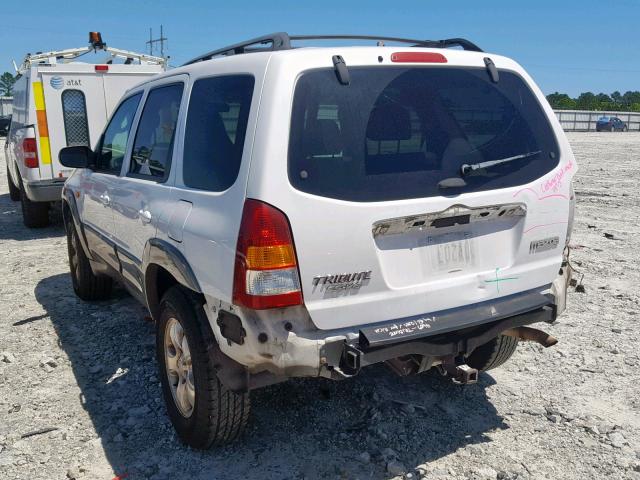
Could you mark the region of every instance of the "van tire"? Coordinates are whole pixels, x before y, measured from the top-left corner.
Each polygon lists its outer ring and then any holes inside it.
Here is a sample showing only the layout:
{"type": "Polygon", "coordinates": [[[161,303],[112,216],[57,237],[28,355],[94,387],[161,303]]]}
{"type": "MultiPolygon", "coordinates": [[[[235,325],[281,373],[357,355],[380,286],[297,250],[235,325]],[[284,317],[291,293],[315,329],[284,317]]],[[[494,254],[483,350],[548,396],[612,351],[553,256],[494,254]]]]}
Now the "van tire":
{"type": "Polygon", "coordinates": [[[88,259],[83,249],[74,225],[72,219],[66,224],[67,236],[67,241],[70,271],[74,292],[81,299],[85,301],[94,301],[105,300],[111,297],[113,281],[110,277],[103,275],[97,275],[93,273],[88,259]]]}
{"type": "Polygon", "coordinates": [[[480,371],[487,371],[498,367],[505,363],[516,351],[518,343],[518,339],[510,336],[501,335],[475,349],[466,359],[467,365],[480,371]]]}
{"type": "Polygon", "coordinates": [[[202,297],[180,286],[172,286],[161,298],[159,319],[156,323],[156,342],[157,360],[163,393],[168,414],[179,438],[186,444],[197,449],[205,449],[230,443],[241,435],[247,423],[250,411],[250,399],[248,393],[237,393],[230,390],[220,382],[216,371],[214,352],[219,348],[211,331],[203,306],[204,302],[202,297]],[[174,374],[171,385],[167,371],[168,355],[165,351],[168,347],[165,338],[172,344],[167,326],[170,321],[175,325],[176,319],[185,337],[190,354],[194,395],[194,400],[190,412],[185,416],[178,407],[173,382],[182,383],[181,377],[176,380],[174,374]]]}
{"type": "Polygon", "coordinates": [[[26,227],[31,228],[43,228],[49,225],[49,202],[33,202],[27,197],[24,185],[20,181],[20,199],[22,208],[23,222],[26,227]]]}
{"type": "Polygon", "coordinates": [[[7,164],[6,170],[7,176],[7,180],[9,191],[10,198],[12,201],[16,201],[20,200],[20,189],[17,187],[13,181],[9,171],[8,165],[7,164]]]}

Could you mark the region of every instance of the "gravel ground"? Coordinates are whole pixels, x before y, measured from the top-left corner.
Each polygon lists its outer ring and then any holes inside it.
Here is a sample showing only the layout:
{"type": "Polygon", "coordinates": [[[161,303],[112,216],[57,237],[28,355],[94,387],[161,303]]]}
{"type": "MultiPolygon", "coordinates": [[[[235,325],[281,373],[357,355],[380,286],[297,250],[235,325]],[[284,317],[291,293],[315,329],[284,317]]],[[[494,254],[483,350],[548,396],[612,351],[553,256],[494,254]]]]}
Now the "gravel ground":
{"type": "Polygon", "coordinates": [[[331,478],[528,479],[640,478],[640,357],[638,352],[640,288],[640,201],[637,191],[640,180],[640,134],[569,134],[580,167],[575,184],[578,202],[572,260],[583,276],[584,293],[570,292],[568,311],[557,324],[544,328],[561,342],[547,351],[534,344],[521,344],[510,363],[481,377],[478,384],[461,388],[430,374],[400,379],[382,366],[366,370],[355,379],[338,383],[321,380],[295,380],[254,392],[252,420],[243,440],[231,446],[206,452],[192,451],[178,443],[165,412],[153,352],[153,329],[143,309],[121,290],[112,301],[95,304],[84,303],[73,296],[68,270],[65,240],[59,210],[53,210],[54,225],[43,230],[27,230],[22,224],[19,203],[12,203],[7,192],[4,159],[0,159],[0,314],[0,479],[83,479],[142,478],[247,479],[331,478]]]}

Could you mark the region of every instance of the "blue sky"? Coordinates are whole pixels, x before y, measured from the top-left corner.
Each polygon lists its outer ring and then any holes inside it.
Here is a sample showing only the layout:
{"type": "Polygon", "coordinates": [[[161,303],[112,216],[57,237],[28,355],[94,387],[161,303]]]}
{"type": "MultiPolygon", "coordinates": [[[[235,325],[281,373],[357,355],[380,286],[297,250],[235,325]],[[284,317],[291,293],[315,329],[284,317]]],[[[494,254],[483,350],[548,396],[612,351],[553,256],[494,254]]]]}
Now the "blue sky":
{"type": "Polygon", "coordinates": [[[5,1],[0,12],[0,72],[12,70],[11,60],[20,61],[27,52],[84,46],[90,30],[99,30],[110,46],[143,52],[152,26],[157,37],[160,23],[164,25],[172,65],[178,65],[200,53],[241,40],[276,31],[286,31],[292,34],[353,33],[436,39],[463,36],[479,44],[484,50],[509,56],[520,62],[534,78],[545,93],[560,91],[575,95],[583,91],[603,92],[640,90],[640,0],[594,1],[590,0],[538,1],[471,0],[439,1],[428,0],[378,1],[319,0],[313,1],[253,1],[159,0],[49,1],[33,0],[29,2],[5,1]]]}

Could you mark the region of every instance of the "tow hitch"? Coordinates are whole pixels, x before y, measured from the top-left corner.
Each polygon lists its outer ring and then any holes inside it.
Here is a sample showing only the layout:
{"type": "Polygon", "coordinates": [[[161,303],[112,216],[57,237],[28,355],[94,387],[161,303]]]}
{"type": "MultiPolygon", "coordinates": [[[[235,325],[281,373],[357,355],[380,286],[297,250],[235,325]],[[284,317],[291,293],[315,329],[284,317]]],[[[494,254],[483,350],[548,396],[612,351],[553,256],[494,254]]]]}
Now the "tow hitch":
{"type": "Polygon", "coordinates": [[[442,363],[438,367],[442,375],[450,377],[455,384],[475,384],[478,380],[478,370],[469,366],[469,365],[462,363],[458,363],[454,357],[450,356],[443,358],[442,363]]]}

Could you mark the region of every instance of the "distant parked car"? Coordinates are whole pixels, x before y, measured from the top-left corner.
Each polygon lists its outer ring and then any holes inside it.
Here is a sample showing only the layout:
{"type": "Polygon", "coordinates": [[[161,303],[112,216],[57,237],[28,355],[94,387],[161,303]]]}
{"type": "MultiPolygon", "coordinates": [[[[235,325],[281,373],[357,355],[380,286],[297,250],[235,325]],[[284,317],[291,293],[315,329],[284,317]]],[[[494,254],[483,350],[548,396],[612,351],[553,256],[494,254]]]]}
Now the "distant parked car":
{"type": "Polygon", "coordinates": [[[8,133],[10,124],[11,122],[11,115],[7,115],[9,116],[4,116],[0,117],[0,136],[4,136],[6,137],[8,133]]]}
{"type": "Polygon", "coordinates": [[[596,131],[600,132],[603,131],[627,131],[628,127],[623,121],[616,117],[611,117],[603,116],[597,120],[596,125],[596,131]]]}

